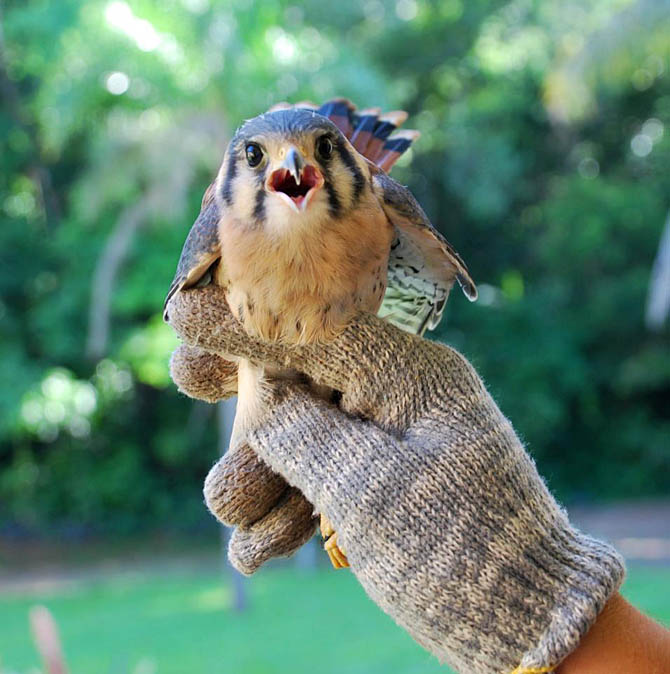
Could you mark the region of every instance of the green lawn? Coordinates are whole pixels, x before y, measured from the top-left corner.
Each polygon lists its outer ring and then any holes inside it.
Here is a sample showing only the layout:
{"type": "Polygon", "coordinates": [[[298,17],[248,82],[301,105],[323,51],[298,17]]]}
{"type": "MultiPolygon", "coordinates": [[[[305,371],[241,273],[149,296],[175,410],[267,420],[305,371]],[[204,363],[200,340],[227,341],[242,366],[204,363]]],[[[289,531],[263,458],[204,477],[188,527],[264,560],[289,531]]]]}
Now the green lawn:
{"type": "MultiPolygon", "coordinates": [[[[247,583],[252,606],[240,616],[229,610],[230,595],[214,571],[170,573],[149,577],[139,574],[102,582],[86,582],[49,594],[0,598],[0,663],[7,672],[25,674],[34,672],[38,661],[28,634],[27,615],[29,608],[39,602],[49,606],[59,624],[72,674],[203,674],[208,673],[253,674],[341,674],[446,673],[440,666],[368,600],[350,573],[321,570],[311,573],[287,569],[264,570],[247,583]]],[[[670,569],[638,566],[630,569],[624,593],[632,602],[666,624],[670,623],[670,569]]]]}

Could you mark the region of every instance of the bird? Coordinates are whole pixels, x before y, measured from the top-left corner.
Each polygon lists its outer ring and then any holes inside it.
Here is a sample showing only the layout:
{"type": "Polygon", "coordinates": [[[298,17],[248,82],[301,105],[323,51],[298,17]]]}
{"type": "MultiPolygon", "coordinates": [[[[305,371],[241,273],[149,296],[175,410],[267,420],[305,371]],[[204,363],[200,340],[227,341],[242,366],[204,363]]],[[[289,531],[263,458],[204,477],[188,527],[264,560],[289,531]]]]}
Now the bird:
{"type": "MultiPolygon", "coordinates": [[[[242,124],[231,138],[217,175],[204,194],[201,212],[188,234],[165,302],[164,319],[169,322],[168,303],[174,293],[213,283],[223,287],[231,311],[250,335],[289,344],[306,344],[333,339],[359,311],[373,312],[410,333],[421,335],[439,325],[451,287],[457,281],[469,301],[477,299],[477,289],[462,258],[434,226],[410,191],[387,174],[395,163],[419,136],[418,131],[399,129],[409,115],[401,110],[382,113],[380,107],[359,109],[346,98],[334,98],[320,106],[308,101],[294,104],[280,103],[242,124]]],[[[292,373],[272,372],[243,360],[238,363],[238,404],[232,437],[241,437],[259,415],[264,375],[288,376],[292,373]]],[[[348,565],[344,551],[338,546],[337,535],[327,517],[321,513],[321,530],[326,550],[335,569],[348,565]]],[[[317,393],[326,398],[333,392],[320,389],[317,393]]]]}

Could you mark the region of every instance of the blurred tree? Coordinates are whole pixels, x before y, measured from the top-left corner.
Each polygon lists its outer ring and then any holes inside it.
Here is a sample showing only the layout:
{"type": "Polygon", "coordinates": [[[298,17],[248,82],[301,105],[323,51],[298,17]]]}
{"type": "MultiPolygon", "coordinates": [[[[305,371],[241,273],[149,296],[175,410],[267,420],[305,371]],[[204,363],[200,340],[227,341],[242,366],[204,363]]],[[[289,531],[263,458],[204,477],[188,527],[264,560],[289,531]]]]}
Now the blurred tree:
{"type": "Polygon", "coordinates": [[[200,485],[218,450],[212,408],[180,398],[168,381],[167,358],[176,341],[160,317],[163,296],[204,189],[214,175],[233,126],[279,100],[347,95],[360,104],[406,107],[423,135],[411,162],[403,161],[397,172],[466,259],[482,293],[474,306],[454,295],[446,325],[436,334],[470,356],[526,441],[552,486],[566,499],[641,496],[670,489],[668,327],[645,331],[644,310],[650,272],[669,205],[670,117],[670,3],[666,0],[543,0],[341,1],[324,13],[322,3],[191,0],[12,0],[4,4],[0,37],[0,309],[5,385],[0,393],[0,526],[6,533],[123,533],[154,528],[195,531],[212,525],[201,504],[200,485]]]}

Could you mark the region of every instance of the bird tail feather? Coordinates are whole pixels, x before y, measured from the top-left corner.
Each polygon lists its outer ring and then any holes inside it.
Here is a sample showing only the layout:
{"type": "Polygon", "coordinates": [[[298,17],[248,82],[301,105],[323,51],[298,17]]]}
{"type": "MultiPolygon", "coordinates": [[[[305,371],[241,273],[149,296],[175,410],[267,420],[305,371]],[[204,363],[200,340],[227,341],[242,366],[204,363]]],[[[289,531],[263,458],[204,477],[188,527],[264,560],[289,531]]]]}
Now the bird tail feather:
{"type": "Polygon", "coordinates": [[[333,98],[320,106],[310,101],[302,101],[293,105],[283,102],[274,106],[269,110],[283,109],[293,107],[310,109],[330,119],[342,132],[358,152],[387,173],[397,161],[419,137],[420,133],[415,130],[398,130],[408,117],[407,112],[399,110],[382,113],[379,107],[358,110],[352,102],[345,98],[333,98]]]}

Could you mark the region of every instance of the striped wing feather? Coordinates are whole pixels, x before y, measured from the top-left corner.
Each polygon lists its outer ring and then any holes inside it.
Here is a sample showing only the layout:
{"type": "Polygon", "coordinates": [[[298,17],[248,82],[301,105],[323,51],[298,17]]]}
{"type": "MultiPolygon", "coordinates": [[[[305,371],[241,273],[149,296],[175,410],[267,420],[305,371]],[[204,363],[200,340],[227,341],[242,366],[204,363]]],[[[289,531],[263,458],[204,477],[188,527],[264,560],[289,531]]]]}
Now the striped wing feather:
{"type": "Polygon", "coordinates": [[[434,329],[440,322],[449,293],[454,282],[458,282],[467,298],[473,302],[477,297],[477,290],[465,264],[456,251],[432,225],[423,210],[410,192],[382,171],[371,167],[375,189],[381,205],[396,231],[396,238],[392,245],[389,261],[387,290],[379,314],[402,329],[421,335],[427,329],[434,329]]]}

